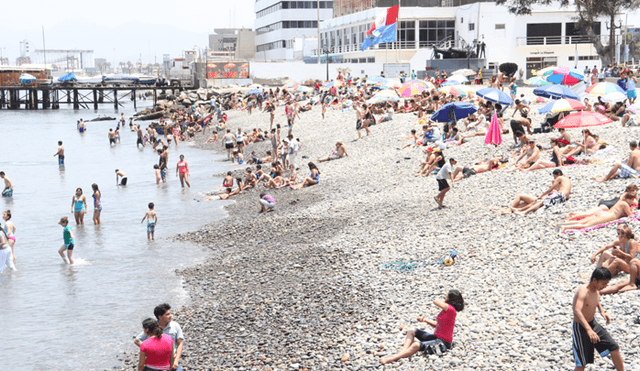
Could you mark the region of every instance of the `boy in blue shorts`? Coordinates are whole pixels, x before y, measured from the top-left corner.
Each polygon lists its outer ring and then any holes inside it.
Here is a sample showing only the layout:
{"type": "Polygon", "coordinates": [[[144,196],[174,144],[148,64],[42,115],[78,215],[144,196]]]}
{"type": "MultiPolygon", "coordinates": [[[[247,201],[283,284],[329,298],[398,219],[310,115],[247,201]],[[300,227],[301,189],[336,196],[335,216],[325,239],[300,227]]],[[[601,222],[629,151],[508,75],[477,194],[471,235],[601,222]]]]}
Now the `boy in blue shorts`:
{"type": "Polygon", "coordinates": [[[149,203],[148,206],[149,209],[145,214],[141,222],[142,223],[146,218],[148,222],[147,227],[147,232],[148,240],[154,240],[155,226],[157,222],[157,215],[155,211],[154,210],[154,203],[149,203]]]}

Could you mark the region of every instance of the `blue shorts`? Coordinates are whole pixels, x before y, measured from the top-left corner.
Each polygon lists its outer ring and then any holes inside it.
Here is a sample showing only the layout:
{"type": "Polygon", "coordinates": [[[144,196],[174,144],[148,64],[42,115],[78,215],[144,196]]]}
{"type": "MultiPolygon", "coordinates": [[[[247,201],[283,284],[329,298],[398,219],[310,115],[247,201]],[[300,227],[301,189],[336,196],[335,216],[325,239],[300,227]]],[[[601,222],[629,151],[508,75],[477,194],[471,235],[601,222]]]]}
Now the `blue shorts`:
{"type": "Polygon", "coordinates": [[[161,168],[161,176],[162,180],[166,180],[167,172],[167,168],[163,168],[162,170],[161,168]]]}
{"type": "Polygon", "coordinates": [[[633,175],[633,176],[637,176],[640,175],[640,172],[630,167],[626,164],[622,164],[621,168],[618,170],[618,174],[620,178],[628,178],[633,175]]]}
{"type": "Polygon", "coordinates": [[[12,197],[13,190],[10,188],[5,189],[2,193],[2,196],[5,197],[12,197]]]}
{"type": "Polygon", "coordinates": [[[153,234],[155,231],[155,222],[149,222],[147,226],[147,234],[153,234]]]}
{"type": "Polygon", "coordinates": [[[637,94],[635,89],[632,89],[627,91],[627,97],[630,99],[637,98],[637,94]]]}

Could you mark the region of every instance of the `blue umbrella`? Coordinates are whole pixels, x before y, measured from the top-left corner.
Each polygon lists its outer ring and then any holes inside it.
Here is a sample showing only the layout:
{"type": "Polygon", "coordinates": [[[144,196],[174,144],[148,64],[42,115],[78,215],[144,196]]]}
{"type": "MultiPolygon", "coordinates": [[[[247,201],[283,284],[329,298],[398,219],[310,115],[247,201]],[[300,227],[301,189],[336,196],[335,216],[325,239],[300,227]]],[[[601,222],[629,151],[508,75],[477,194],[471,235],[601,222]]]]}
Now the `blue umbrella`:
{"type": "Polygon", "coordinates": [[[251,90],[245,95],[263,95],[263,92],[262,91],[258,89],[253,89],[255,90],[251,90]]]}
{"type": "Polygon", "coordinates": [[[458,85],[462,84],[459,81],[455,80],[446,80],[440,85],[443,86],[458,85]]]}
{"type": "Polygon", "coordinates": [[[366,83],[368,84],[383,83],[387,82],[387,79],[381,76],[372,76],[374,77],[367,78],[366,83]]]}
{"type": "Polygon", "coordinates": [[[431,119],[437,122],[447,122],[454,121],[458,119],[464,118],[477,111],[478,108],[471,104],[466,102],[453,102],[447,104],[442,107],[432,115],[431,119]],[[451,108],[454,108],[452,112],[454,117],[450,117],[451,108]]]}
{"type": "Polygon", "coordinates": [[[58,81],[61,82],[77,81],[77,79],[74,73],[72,72],[58,78],[58,81]]]}
{"type": "Polygon", "coordinates": [[[510,105],[514,102],[509,95],[498,89],[494,88],[485,88],[477,91],[475,94],[487,100],[495,103],[499,103],[505,105],[510,105]]]}
{"type": "Polygon", "coordinates": [[[575,93],[570,89],[563,85],[548,85],[550,86],[545,86],[534,89],[534,94],[538,96],[554,99],[568,98],[571,99],[579,100],[579,98],[576,93],[575,93]]]}
{"type": "Polygon", "coordinates": [[[19,77],[19,82],[24,85],[32,83],[36,81],[36,77],[35,77],[32,75],[24,73],[22,73],[19,77]]]}

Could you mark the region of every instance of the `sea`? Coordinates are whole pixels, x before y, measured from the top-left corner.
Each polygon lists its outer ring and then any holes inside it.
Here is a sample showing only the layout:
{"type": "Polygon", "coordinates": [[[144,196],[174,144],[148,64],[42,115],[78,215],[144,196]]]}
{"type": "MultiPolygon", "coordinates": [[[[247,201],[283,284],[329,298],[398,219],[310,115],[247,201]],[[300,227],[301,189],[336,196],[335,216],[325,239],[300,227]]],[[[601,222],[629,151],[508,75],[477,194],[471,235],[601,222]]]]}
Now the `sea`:
{"type": "MultiPolygon", "coordinates": [[[[153,315],[153,307],[166,302],[176,309],[188,303],[188,296],[176,271],[202,262],[209,254],[206,248],[188,243],[171,241],[171,236],[195,230],[205,224],[219,221],[226,216],[223,208],[229,201],[203,201],[206,192],[220,188],[222,180],[214,175],[230,170],[230,164],[218,161],[223,157],[211,151],[198,149],[185,142],[170,146],[168,180],[165,184],[156,184],[153,165],[158,163],[158,156],[149,145],[145,148],[136,148],[136,134],[127,126],[121,130],[121,143],[111,147],[108,140],[108,130],[117,126],[117,121],[88,122],[86,133],[78,133],[76,120],[107,116],[119,118],[122,112],[127,118],[136,113],[130,101],[117,111],[113,107],[96,110],[74,110],[62,105],[60,110],[0,111],[0,167],[14,184],[13,197],[0,199],[1,211],[10,210],[16,227],[16,271],[5,269],[0,278],[0,370],[105,370],[121,364],[122,352],[126,350],[137,360],[137,349],[131,339],[142,330],[141,321],[153,315]],[[74,253],[75,265],[66,265],[56,251],[63,245],[62,227],[57,223],[63,215],[68,217],[76,237],[74,253]],[[71,209],[72,198],[77,188],[82,188],[88,208],[83,225],[76,225],[71,209]],[[154,203],[158,218],[154,242],[147,241],[146,222],[141,223],[150,202],[154,203]],[[182,153],[189,165],[191,188],[182,188],[175,174],[176,163],[182,153]],[[102,225],[95,225],[92,220],[93,207],[91,186],[97,183],[102,194],[102,225]],[[59,139],[65,146],[65,166],[59,166],[55,155],[59,139]],[[128,174],[128,183],[124,188],[116,183],[116,168],[128,174]]],[[[138,110],[151,106],[151,101],[138,104],[138,110]]],[[[141,120],[144,128],[150,122],[141,120]]]]}

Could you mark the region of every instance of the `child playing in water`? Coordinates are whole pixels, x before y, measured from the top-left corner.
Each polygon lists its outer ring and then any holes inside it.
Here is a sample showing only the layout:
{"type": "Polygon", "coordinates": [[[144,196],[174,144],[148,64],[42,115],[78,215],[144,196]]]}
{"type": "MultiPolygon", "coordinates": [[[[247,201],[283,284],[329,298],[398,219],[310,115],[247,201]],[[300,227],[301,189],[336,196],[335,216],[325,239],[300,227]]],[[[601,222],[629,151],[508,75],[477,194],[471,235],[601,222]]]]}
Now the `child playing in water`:
{"type": "Polygon", "coordinates": [[[156,183],[159,184],[161,180],[161,172],[158,164],[154,164],[153,168],[154,168],[156,179],[156,183]]]}
{"type": "Polygon", "coordinates": [[[387,358],[380,358],[381,364],[388,364],[403,358],[407,358],[420,351],[439,354],[447,350],[451,349],[456,316],[458,312],[464,310],[464,301],[461,293],[457,290],[450,290],[444,301],[437,299],[432,302],[442,310],[435,321],[425,320],[424,316],[418,318],[418,321],[425,322],[435,328],[434,335],[419,329],[409,329],[406,334],[404,344],[400,352],[387,358]]]}
{"type": "Polygon", "coordinates": [[[149,209],[145,214],[141,222],[142,224],[146,218],[148,222],[147,227],[147,234],[148,240],[154,240],[155,238],[154,239],[155,226],[157,222],[157,215],[155,211],[154,210],[154,203],[149,203],[148,206],[149,209]]]}
{"type": "Polygon", "coordinates": [[[63,237],[64,243],[58,252],[62,258],[65,263],[74,264],[73,253],[75,241],[75,237],[72,230],[71,226],[68,226],[69,222],[67,217],[62,217],[58,223],[63,227],[63,237]],[[65,249],[67,251],[68,263],[64,253],[65,249]]]}

